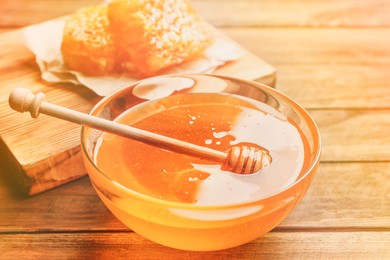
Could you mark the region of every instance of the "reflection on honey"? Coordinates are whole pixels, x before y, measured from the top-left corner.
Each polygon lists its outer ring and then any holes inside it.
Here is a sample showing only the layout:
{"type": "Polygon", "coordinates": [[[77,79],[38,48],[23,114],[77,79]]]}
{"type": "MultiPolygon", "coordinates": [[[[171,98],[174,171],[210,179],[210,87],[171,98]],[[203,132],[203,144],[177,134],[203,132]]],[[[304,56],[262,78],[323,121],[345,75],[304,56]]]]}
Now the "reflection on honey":
{"type": "Polygon", "coordinates": [[[232,95],[215,94],[178,94],[163,99],[147,102],[131,108],[119,116],[116,120],[121,123],[131,125],[135,127],[188,142],[222,151],[226,151],[233,146],[248,144],[252,146],[260,146],[269,150],[273,159],[273,163],[258,173],[247,176],[239,175],[221,170],[218,163],[208,160],[176,153],[121,137],[106,133],[101,136],[95,149],[95,162],[100,170],[105,173],[108,177],[124,186],[144,194],[164,200],[197,204],[202,205],[223,205],[251,201],[271,194],[293,183],[307,168],[308,162],[305,163],[305,154],[309,153],[307,143],[293,122],[272,108],[260,102],[232,95]]]}

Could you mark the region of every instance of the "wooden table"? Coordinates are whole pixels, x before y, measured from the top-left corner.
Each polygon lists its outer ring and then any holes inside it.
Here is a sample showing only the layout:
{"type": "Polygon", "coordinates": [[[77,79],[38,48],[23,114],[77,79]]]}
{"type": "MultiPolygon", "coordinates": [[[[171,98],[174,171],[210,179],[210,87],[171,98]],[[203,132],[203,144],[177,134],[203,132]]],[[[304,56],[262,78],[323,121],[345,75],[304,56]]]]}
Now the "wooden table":
{"type": "MultiPolygon", "coordinates": [[[[263,0],[259,1],[193,0],[193,4],[206,19],[226,34],[260,57],[275,66],[278,72],[277,88],[302,104],[311,114],[319,126],[323,142],[323,153],[320,168],[306,196],[290,216],[270,233],[248,244],[228,250],[200,253],[175,250],[152,243],[129,230],[114,218],[101,203],[86,177],[33,197],[27,198],[20,195],[10,177],[13,173],[4,169],[0,169],[0,258],[41,258],[101,259],[125,257],[129,259],[218,259],[307,258],[390,259],[390,14],[390,1],[383,0],[301,1],[263,0]]],[[[4,33],[17,28],[68,14],[81,7],[99,2],[91,0],[86,1],[0,0],[0,32],[4,33]]],[[[0,69],[0,80],[5,73],[15,73],[0,69]]],[[[13,57],[0,57],[2,61],[13,57]]]]}

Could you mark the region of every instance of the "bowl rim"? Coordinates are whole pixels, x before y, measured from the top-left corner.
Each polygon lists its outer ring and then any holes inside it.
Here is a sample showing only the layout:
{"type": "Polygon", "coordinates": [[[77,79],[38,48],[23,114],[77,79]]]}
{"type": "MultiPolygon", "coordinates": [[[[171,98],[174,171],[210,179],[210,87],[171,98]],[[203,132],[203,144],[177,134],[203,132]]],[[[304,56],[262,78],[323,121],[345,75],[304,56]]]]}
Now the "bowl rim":
{"type": "MultiPolygon", "coordinates": [[[[282,92],[276,89],[259,82],[228,76],[201,73],[186,73],[184,74],[166,74],[143,79],[136,81],[104,97],[91,108],[89,114],[93,114],[102,104],[106,102],[119,93],[138,84],[143,81],[151,78],[189,76],[206,76],[220,78],[228,80],[240,81],[244,83],[248,84],[269,92],[278,99],[281,99],[288,102],[305,120],[307,124],[311,125],[310,129],[314,130],[309,132],[313,135],[314,143],[313,151],[315,154],[314,158],[310,165],[302,176],[291,183],[269,194],[255,199],[237,203],[218,205],[200,205],[189,203],[170,201],[161,199],[147,195],[129,188],[112,179],[103,172],[97,167],[88,153],[88,150],[85,145],[86,143],[85,133],[86,129],[92,127],[82,126],[81,131],[81,148],[83,153],[95,170],[108,182],[126,193],[153,204],[163,205],[172,208],[199,210],[208,210],[229,209],[248,206],[258,204],[262,201],[275,197],[290,189],[298,185],[312,173],[319,164],[322,150],[322,145],[320,133],[317,124],[309,113],[299,104],[294,100],[282,92]]],[[[90,177],[90,173],[87,172],[89,177],[90,177]]],[[[92,183],[94,181],[90,178],[92,183]]]]}

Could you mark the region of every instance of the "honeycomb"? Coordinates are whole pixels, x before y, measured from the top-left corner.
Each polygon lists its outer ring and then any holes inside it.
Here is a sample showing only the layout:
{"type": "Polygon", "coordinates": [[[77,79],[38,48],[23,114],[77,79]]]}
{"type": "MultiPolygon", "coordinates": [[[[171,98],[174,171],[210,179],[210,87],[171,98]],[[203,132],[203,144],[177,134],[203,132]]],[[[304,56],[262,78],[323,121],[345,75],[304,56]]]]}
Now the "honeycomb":
{"type": "Polygon", "coordinates": [[[144,77],[156,75],[169,68],[201,56],[204,50],[211,45],[213,39],[210,26],[200,17],[194,11],[187,0],[113,0],[106,6],[92,6],[79,11],[68,19],[64,28],[63,41],[61,48],[64,61],[70,69],[82,72],[87,75],[101,75],[124,72],[139,77],[144,77]]]}
{"type": "Polygon", "coordinates": [[[61,49],[62,54],[65,64],[72,70],[78,71],[88,75],[105,75],[117,71],[121,62],[117,56],[117,49],[114,43],[112,34],[109,29],[109,22],[107,16],[107,8],[103,6],[92,6],[80,10],[68,18],[65,24],[61,49]]]}
{"type": "Polygon", "coordinates": [[[130,58],[135,67],[144,75],[149,76],[154,75],[163,70],[192,59],[196,58],[201,55],[206,48],[211,44],[212,40],[210,29],[201,17],[197,16],[187,0],[182,0],[112,0],[108,7],[108,16],[115,39],[125,56],[130,58]]]}

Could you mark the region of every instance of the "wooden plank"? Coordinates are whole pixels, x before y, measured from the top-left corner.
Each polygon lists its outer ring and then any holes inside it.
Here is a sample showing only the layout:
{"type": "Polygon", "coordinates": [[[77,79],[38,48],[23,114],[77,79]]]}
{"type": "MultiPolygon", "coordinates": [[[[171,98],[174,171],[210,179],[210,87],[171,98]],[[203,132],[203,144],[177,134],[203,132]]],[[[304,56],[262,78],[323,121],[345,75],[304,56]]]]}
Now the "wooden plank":
{"type": "Polygon", "coordinates": [[[390,229],[390,200],[388,199],[390,188],[390,162],[378,162],[374,163],[321,163],[320,167],[308,192],[304,198],[294,211],[284,221],[277,229],[289,230],[299,228],[307,230],[314,229],[330,229],[335,228],[352,229],[390,229]]]}
{"type": "Polygon", "coordinates": [[[72,0],[59,0],[54,2],[46,0],[1,0],[2,3],[0,7],[0,26],[6,26],[21,27],[32,24],[42,22],[65,15],[72,13],[83,7],[102,3],[104,0],[86,0],[82,1],[72,0]]]}
{"type": "Polygon", "coordinates": [[[390,2],[385,0],[362,1],[346,0],[341,1],[335,0],[322,1],[318,0],[307,1],[271,0],[254,1],[248,0],[233,1],[225,0],[204,1],[200,0],[192,0],[194,7],[199,10],[200,14],[213,24],[217,26],[244,26],[277,27],[328,27],[389,26],[390,22],[389,11],[390,13],[390,2]],[[230,16],[226,20],[226,14],[235,14],[230,16]]]}
{"type": "MultiPolygon", "coordinates": [[[[323,1],[319,0],[307,1],[269,0],[256,1],[246,0],[235,1],[223,0],[203,1],[205,0],[192,0],[191,2],[201,15],[213,24],[217,26],[260,26],[264,27],[269,26],[273,27],[278,26],[284,27],[289,26],[329,27],[386,26],[390,26],[390,19],[388,14],[390,9],[390,1],[382,0],[363,1],[345,0],[341,1],[335,0],[323,1]],[[235,14],[230,16],[226,20],[226,14],[235,14]]],[[[1,17],[0,18],[0,26],[24,26],[31,24],[48,20],[60,16],[68,14],[82,7],[103,2],[103,0],[87,0],[83,1],[71,0],[52,1],[42,0],[2,0],[2,4],[0,8],[1,17]]]]}
{"type": "Polygon", "coordinates": [[[0,252],[2,259],[17,258],[25,259],[34,258],[77,259],[169,259],[280,259],[328,259],[332,258],[339,259],[388,259],[390,255],[390,232],[356,232],[352,233],[340,232],[300,233],[288,232],[272,232],[252,242],[238,247],[220,251],[202,252],[192,252],[173,249],[156,244],[145,239],[134,233],[118,233],[100,232],[98,233],[74,233],[66,234],[60,233],[38,234],[3,234],[0,238],[0,252]]]}
{"type": "MultiPolygon", "coordinates": [[[[319,170],[307,194],[294,211],[275,230],[332,230],[336,229],[353,230],[388,230],[390,226],[390,202],[387,198],[390,188],[390,162],[381,163],[321,163],[319,170]]],[[[124,231],[129,230],[117,220],[105,207],[99,199],[89,182],[88,178],[83,178],[53,190],[31,197],[25,198],[19,195],[8,174],[0,170],[0,233],[9,232],[45,232],[54,230],[67,231],[90,231],[109,230],[124,231]]]]}
{"type": "Polygon", "coordinates": [[[346,109],[353,109],[364,108],[377,109],[381,108],[386,109],[390,108],[390,96],[389,77],[387,71],[390,71],[390,64],[380,65],[369,65],[337,64],[297,64],[291,65],[280,64],[276,65],[278,72],[277,89],[294,99],[307,109],[329,109],[333,108],[346,109]]]}
{"type": "Polygon", "coordinates": [[[247,28],[239,27],[237,28],[221,28],[222,32],[234,39],[247,49],[272,64],[277,68],[279,64],[294,66],[297,64],[308,64],[312,65],[325,64],[330,66],[335,65],[358,65],[362,66],[383,65],[389,65],[390,61],[390,49],[389,45],[390,39],[390,28],[356,28],[352,29],[344,28],[320,28],[316,29],[306,28],[247,28]]]}
{"type": "Polygon", "coordinates": [[[334,162],[343,161],[390,161],[390,110],[386,109],[377,109],[367,110],[363,109],[339,110],[312,110],[310,112],[320,129],[321,138],[323,143],[322,150],[322,161],[334,162]]]}
{"type": "Polygon", "coordinates": [[[42,91],[48,94],[47,98],[53,102],[83,112],[88,112],[92,106],[99,98],[88,89],[68,84],[50,84],[41,80],[39,70],[35,62],[35,58],[22,43],[20,30],[0,34],[1,39],[0,44],[1,51],[0,72],[0,81],[3,85],[0,89],[0,139],[1,167],[12,169],[19,182],[21,187],[31,187],[31,193],[51,188],[85,175],[84,167],[80,163],[79,143],[80,127],[60,120],[53,121],[51,118],[43,117],[33,120],[26,114],[17,114],[11,110],[8,104],[8,97],[12,89],[16,87],[27,87],[36,93],[42,91]],[[49,139],[43,130],[42,126],[48,127],[51,135],[49,139]],[[19,149],[11,149],[15,144],[19,149]]]}

